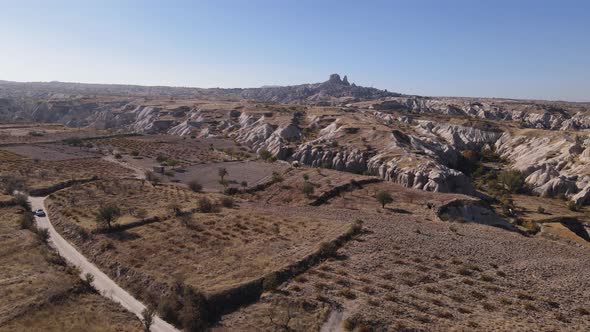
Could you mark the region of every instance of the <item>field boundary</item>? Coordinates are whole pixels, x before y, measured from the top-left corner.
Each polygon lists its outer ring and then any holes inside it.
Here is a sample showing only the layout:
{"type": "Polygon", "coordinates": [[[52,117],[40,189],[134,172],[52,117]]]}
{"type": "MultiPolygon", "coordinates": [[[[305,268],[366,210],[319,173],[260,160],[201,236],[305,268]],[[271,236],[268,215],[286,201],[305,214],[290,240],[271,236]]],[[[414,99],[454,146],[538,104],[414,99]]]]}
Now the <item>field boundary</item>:
{"type": "Polygon", "coordinates": [[[335,187],[323,193],[308,205],[313,206],[319,206],[327,203],[331,199],[346,191],[363,188],[361,187],[367,184],[383,182],[383,180],[379,178],[370,178],[368,179],[364,179],[356,181],[352,181],[335,187]]]}

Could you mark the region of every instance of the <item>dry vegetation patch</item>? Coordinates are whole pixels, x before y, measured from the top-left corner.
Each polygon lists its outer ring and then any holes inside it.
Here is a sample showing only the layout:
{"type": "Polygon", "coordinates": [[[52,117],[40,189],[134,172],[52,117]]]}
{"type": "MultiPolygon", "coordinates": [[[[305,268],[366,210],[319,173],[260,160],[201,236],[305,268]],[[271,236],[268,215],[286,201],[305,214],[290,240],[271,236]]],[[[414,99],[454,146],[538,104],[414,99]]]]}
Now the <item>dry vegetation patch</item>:
{"type": "Polygon", "coordinates": [[[23,214],[22,209],[17,207],[0,208],[1,219],[0,224],[0,293],[0,331],[58,331],[83,329],[97,331],[137,331],[140,327],[139,321],[131,314],[97,294],[76,291],[80,282],[73,269],[68,268],[60,258],[35,237],[34,233],[27,229],[21,229],[19,221],[23,214]]]}

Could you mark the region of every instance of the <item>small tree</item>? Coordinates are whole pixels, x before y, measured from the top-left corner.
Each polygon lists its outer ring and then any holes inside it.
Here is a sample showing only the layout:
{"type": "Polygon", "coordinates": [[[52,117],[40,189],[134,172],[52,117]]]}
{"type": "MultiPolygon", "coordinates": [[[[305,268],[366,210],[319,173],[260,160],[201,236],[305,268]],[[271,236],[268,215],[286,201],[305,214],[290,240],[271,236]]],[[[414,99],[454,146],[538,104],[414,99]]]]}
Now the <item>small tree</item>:
{"type": "Polygon", "coordinates": [[[155,311],[151,308],[146,307],[142,312],[142,321],[143,327],[145,332],[149,332],[153,323],[155,315],[155,311]]]}
{"type": "Polygon", "coordinates": [[[198,192],[202,191],[202,185],[196,180],[191,180],[188,184],[189,188],[194,192],[198,192]]]}
{"type": "Polygon", "coordinates": [[[108,229],[112,228],[112,224],[116,222],[116,220],[120,217],[121,213],[119,207],[113,204],[108,204],[110,205],[105,205],[100,207],[96,215],[96,221],[99,227],[101,227],[105,224],[108,229]]]}
{"type": "Polygon", "coordinates": [[[241,187],[246,188],[248,185],[247,181],[243,181],[240,183],[241,187]]]}
{"type": "Polygon", "coordinates": [[[392,197],[388,192],[382,191],[378,193],[376,197],[377,201],[382,205],[382,208],[385,208],[385,205],[393,202],[393,198],[392,197]]]}
{"type": "Polygon", "coordinates": [[[222,167],[218,169],[218,173],[221,182],[225,182],[224,177],[228,175],[226,168],[222,167]]]}

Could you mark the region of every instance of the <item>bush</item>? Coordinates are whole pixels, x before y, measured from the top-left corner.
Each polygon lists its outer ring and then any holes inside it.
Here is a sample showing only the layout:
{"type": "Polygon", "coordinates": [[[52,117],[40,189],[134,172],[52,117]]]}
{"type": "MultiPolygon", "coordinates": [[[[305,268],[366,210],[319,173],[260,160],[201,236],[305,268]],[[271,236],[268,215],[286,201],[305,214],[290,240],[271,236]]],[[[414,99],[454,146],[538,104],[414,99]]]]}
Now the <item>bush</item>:
{"type": "Polygon", "coordinates": [[[14,200],[16,203],[16,204],[20,206],[27,211],[30,211],[32,208],[28,200],[28,198],[26,195],[22,194],[19,193],[14,196],[14,200]]]}
{"type": "Polygon", "coordinates": [[[233,208],[234,206],[234,199],[230,197],[226,196],[225,196],[221,198],[221,205],[226,208],[233,208]]]}
{"type": "Polygon", "coordinates": [[[302,191],[305,195],[309,197],[310,195],[314,193],[315,189],[315,188],[312,184],[308,182],[304,182],[303,186],[302,187],[302,191]]]}
{"type": "Polygon", "coordinates": [[[188,184],[189,188],[194,192],[198,192],[202,191],[202,185],[196,180],[191,180],[188,184]]]}
{"type": "Polygon", "coordinates": [[[278,172],[274,171],[273,170],[272,177],[272,182],[274,183],[278,183],[283,181],[284,180],[283,178],[278,172]]]}
{"type": "Polygon", "coordinates": [[[131,152],[131,155],[135,157],[138,156],[139,156],[139,152],[135,150],[131,152]]]}
{"type": "Polygon", "coordinates": [[[35,221],[33,213],[28,210],[20,217],[19,221],[19,225],[21,229],[26,229],[33,230],[35,221]]]}
{"type": "Polygon", "coordinates": [[[512,193],[519,193],[525,190],[525,177],[520,171],[516,170],[507,170],[498,174],[498,181],[503,187],[503,188],[512,193]]]}
{"type": "Polygon", "coordinates": [[[159,161],[157,162],[162,163],[168,160],[168,157],[162,154],[160,154],[156,157],[156,161],[159,161]]]}
{"type": "Polygon", "coordinates": [[[37,236],[37,237],[42,243],[47,244],[49,237],[49,230],[45,228],[37,228],[35,232],[37,236]]]}
{"type": "Polygon", "coordinates": [[[573,212],[579,211],[579,207],[576,203],[572,201],[568,201],[567,206],[567,208],[571,211],[575,211],[573,212]]]}
{"type": "Polygon", "coordinates": [[[0,183],[2,184],[5,194],[11,195],[16,191],[24,191],[26,188],[24,180],[13,175],[8,175],[0,177],[0,183]]]}
{"type": "Polygon", "coordinates": [[[277,273],[272,273],[268,275],[263,279],[263,284],[262,284],[264,292],[265,291],[274,291],[278,288],[280,284],[277,273]]]}
{"type": "Polygon", "coordinates": [[[545,214],[546,212],[544,208],[540,206],[538,206],[537,211],[537,212],[541,214],[545,214]]]}
{"type": "Polygon", "coordinates": [[[238,188],[234,187],[228,187],[224,189],[224,194],[227,195],[232,196],[238,194],[239,192],[238,188]]]}
{"type": "Polygon", "coordinates": [[[117,159],[121,159],[122,157],[123,156],[119,153],[117,153],[113,156],[117,159]]]}
{"type": "Polygon", "coordinates": [[[205,213],[209,213],[214,211],[214,206],[210,199],[207,198],[207,197],[203,197],[198,200],[198,208],[200,212],[205,213]]]}
{"type": "Polygon", "coordinates": [[[385,207],[385,205],[393,202],[393,198],[392,197],[388,192],[382,191],[378,193],[376,197],[377,201],[381,204],[384,209],[385,207]]]}
{"type": "Polygon", "coordinates": [[[184,330],[192,332],[203,331],[206,329],[209,322],[209,315],[207,309],[206,297],[200,292],[189,286],[185,286],[183,293],[183,304],[179,314],[179,318],[184,330]]]}
{"type": "Polygon", "coordinates": [[[259,155],[260,158],[266,161],[268,161],[273,157],[272,154],[272,153],[265,149],[261,149],[263,150],[260,150],[259,155]]]}
{"type": "Polygon", "coordinates": [[[322,242],[320,245],[319,254],[323,257],[331,257],[336,256],[336,255],[338,248],[336,244],[332,242],[322,242]]]}

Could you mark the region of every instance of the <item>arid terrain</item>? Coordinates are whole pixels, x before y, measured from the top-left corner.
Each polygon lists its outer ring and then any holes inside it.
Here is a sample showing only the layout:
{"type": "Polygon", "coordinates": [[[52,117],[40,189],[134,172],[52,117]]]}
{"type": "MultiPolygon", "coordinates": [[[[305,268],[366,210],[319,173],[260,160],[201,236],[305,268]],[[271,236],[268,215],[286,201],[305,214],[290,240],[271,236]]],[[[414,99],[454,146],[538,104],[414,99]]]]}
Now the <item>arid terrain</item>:
{"type": "Polygon", "coordinates": [[[139,317],[92,287],[92,277],[81,275],[73,263],[61,258],[55,244],[35,223],[25,196],[40,197],[49,222],[68,243],[124,290],[178,330],[257,331],[590,331],[590,104],[506,99],[413,96],[356,85],[334,73],[326,82],[293,86],[244,89],[209,89],[62,83],[21,83],[0,81],[0,261],[0,331],[139,331],[151,315],[139,317]]]}

